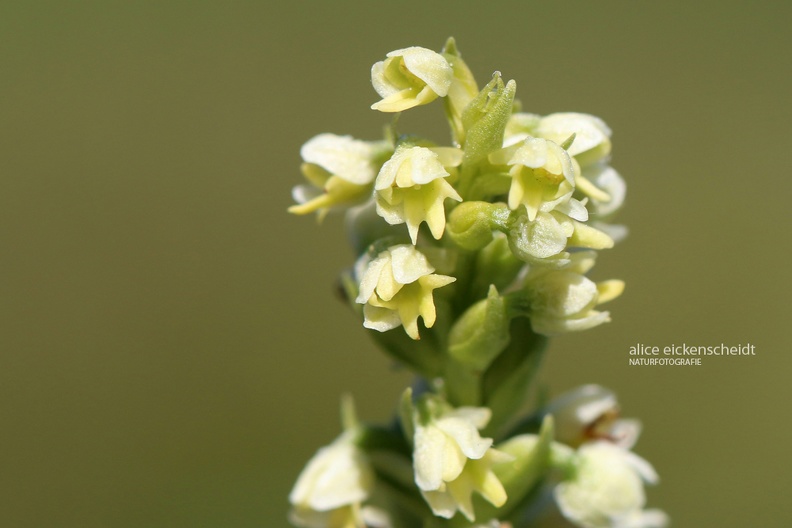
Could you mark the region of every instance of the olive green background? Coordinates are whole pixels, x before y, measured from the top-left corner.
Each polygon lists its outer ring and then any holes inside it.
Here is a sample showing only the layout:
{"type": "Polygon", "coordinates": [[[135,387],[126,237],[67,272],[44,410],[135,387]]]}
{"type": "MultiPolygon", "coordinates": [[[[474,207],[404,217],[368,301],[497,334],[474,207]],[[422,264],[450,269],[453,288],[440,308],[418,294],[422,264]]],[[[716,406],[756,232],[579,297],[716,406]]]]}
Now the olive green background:
{"type": "MultiPolygon", "coordinates": [[[[496,69],[515,81],[526,111],[583,111],[603,117],[614,130],[613,164],[628,181],[628,200],[620,219],[632,229],[626,242],[602,254],[593,277],[626,279],[626,294],[611,305],[611,325],[554,340],[541,380],[554,393],[594,380],[619,392],[625,416],[641,417],[646,429],[635,450],[653,463],[663,479],[650,493],[650,504],[668,510],[677,528],[792,526],[790,506],[790,238],[789,227],[791,128],[789,2],[366,2],[333,2],[5,2],[0,5],[0,485],[0,525],[11,527],[284,527],[288,491],[308,456],[338,433],[337,402],[342,393],[351,391],[365,420],[386,421],[408,377],[372,346],[359,324],[334,296],[334,279],[352,261],[338,216],[318,226],[313,218],[287,215],[291,186],[301,182],[299,147],[316,133],[331,132],[376,140],[389,117],[373,111],[369,67],[391,50],[416,44],[438,50],[451,34],[482,85],[496,69]],[[754,357],[705,358],[701,367],[629,367],[628,348],[636,344],[755,344],[754,357]]],[[[447,142],[440,104],[405,113],[401,127],[447,142]]]]}

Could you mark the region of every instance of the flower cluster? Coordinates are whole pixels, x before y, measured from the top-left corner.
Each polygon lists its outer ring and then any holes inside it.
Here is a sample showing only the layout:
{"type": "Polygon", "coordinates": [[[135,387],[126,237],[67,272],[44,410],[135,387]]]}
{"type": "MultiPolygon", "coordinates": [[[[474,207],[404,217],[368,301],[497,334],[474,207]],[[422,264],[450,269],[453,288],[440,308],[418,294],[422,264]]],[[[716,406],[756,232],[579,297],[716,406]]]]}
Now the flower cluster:
{"type": "Polygon", "coordinates": [[[294,214],[345,212],[349,239],[359,258],[341,280],[349,304],[380,348],[419,376],[415,391],[407,390],[399,408],[400,422],[388,427],[354,425],[310,461],[291,494],[293,523],[312,528],[386,526],[520,527],[529,525],[537,514],[541,488],[551,485],[556,509],[572,524],[586,528],[662,527],[667,523],[663,513],[645,509],[644,484],[658,480],[650,464],[630,451],[641,429],[637,422],[619,418],[614,394],[594,385],[564,395],[522,420],[519,415],[549,336],[590,329],[611,320],[598,306],[618,297],[625,287],[621,280],[595,281],[588,277],[599,250],[610,249],[627,234],[624,227],[611,222],[625,198],[625,182],[610,165],[611,130],[601,119],[587,114],[566,112],[542,116],[519,111],[515,81],[505,82],[498,71],[480,88],[451,38],[440,52],[416,46],[393,51],[371,68],[371,82],[380,99],[370,108],[393,114],[442,100],[452,139],[447,146],[413,134],[400,134],[394,120],[382,140],[369,141],[324,132],[302,146],[302,172],[309,184],[294,187],[294,214]]]}

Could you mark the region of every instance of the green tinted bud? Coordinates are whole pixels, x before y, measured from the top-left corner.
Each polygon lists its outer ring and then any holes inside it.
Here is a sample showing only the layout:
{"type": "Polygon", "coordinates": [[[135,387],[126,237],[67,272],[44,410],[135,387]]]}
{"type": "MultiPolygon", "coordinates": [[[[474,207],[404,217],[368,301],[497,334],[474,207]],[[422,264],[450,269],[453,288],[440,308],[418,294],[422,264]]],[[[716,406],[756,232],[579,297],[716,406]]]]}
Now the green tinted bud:
{"type": "Polygon", "coordinates": [[[458,361],[471,368],[484,371],[509,343],[509,319],[507,315],[504,300],[493,285],[490,290],[487,298],[471,306],[456,322],[451,330],[449,338],[449,354],[458,361]]]}
{"type": "Polygon", "coordinates": [[[502,147],[504,133],[512,108],[516,88],[516,84],[513,80],[504,85],[499,72],[496,72],[492,80],[471,102],[465,110],[462,116],[462,122],[465,133],[463,170],[459,187],[460,193],[464,198],[476,174],[476,167],[492,152],[502,147]]]}
{"type": "Polygon", "coordinates": [[[505,204],[491,204],[486,202],[474,201],[472,202],[465,202],[457,206],[448,217],[447,228],[448,232],[454,242],[464,249],[474,251],[481,249],[492,241],[492,232],[505,224],[510,212],[505,204]]]}

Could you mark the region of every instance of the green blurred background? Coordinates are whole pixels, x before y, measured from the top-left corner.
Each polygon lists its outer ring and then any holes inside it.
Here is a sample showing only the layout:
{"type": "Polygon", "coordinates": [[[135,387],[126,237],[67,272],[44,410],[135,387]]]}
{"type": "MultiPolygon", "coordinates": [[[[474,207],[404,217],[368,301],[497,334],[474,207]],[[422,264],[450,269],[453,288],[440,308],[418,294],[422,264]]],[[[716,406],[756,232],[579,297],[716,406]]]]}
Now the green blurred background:
{"type": "MultiPolygon", "coordinates": [[[[518,82],[518,96],[531,112],[582,111],[603,117],[614,130],[614,165],[629,182],[628,201],[620,219],[631,227],[628,241],[602,254],[594,278],[625,278],[627,293],[610,307],[614,321],[603,328],[554,340],[541,380],[555,393],[592,380],[617,390],[626,416],[641,417],[646,428],[636,451],[654,463],[663,480],[649,501],[670,513],[676,527],[790,527],[790,345],[790,238],[784,213],[790,196],[790,31],[789,2],[397,2],[337,2],[3,2],[0,6],[0,416],[0,527],[237,527],[286,526],[287,493],[308,456],[338,433],[337,397],[349,390],[366,420],[385,421],[408,378],[373,347],[358,322],[332,295],[336,275],[352,261],[337,217],[317,226],[313,218],[287,215],[291,187],[299,182],[299,146],[320,131],[376,139],[389,118],[368,108],[378,98],[370,86],[369,67],[392,49],[415,45],[438,49],[451,34],[481,84],[497,69],[518,82]],[[702,367],[629,367],[627,350],[636,344],[755,344],[756,357],[707,359],[702,367]]],[[[403,115],[402,128],[447,141],[438,103],[403,115]]]]}

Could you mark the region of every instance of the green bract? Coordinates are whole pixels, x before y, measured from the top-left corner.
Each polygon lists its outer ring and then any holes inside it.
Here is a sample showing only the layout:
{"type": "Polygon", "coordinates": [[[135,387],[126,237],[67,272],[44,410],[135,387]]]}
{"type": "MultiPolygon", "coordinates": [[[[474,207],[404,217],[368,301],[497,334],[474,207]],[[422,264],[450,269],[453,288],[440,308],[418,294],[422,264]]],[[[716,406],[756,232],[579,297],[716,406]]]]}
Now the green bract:
{"type": "Polygon", "coordinates": [[[393,51],[370,69],[373,88],[382,99],[371,108],[395,114],[441,98],[450,130],[450,142],[444,146],[412,132],[402,133],[394,117],[381,141],[368,141],[320,133],[302,147],[302,172],[311,185],[296,186],[291,212],[299,214],[344,211],[349,242],[358,257],[339,281],[345,301],[379,348],[417,376],[413,389],[406,390],[398,404],[398,419],[387,426],[361,424],[346,411],[345,434],[314,457],[299,478],[291,497],[293,523],[311,528],[526,528],[533,525],[550,499],[571,524],[585,528],[665,527],[668,519],[659,511],[644,509],[643,482],[656,480],[650,465],[631,451],[640,431],[639,421],[622,419],[612,391],[590,384],[526,408],[550,336],[590,329],[611,320],[598,306],[620,296],[624,282],[588,278],[598,253],[626,236],[626,228],[611,223],[625,199],[626,183],[609,162],[613,147],[610,128],[598,117],[571,112],[542,115],[519,111],[516,82],[495,71],[488,83],[479,87],[452,38],[439,53],[416,45],[393,51]]]}

